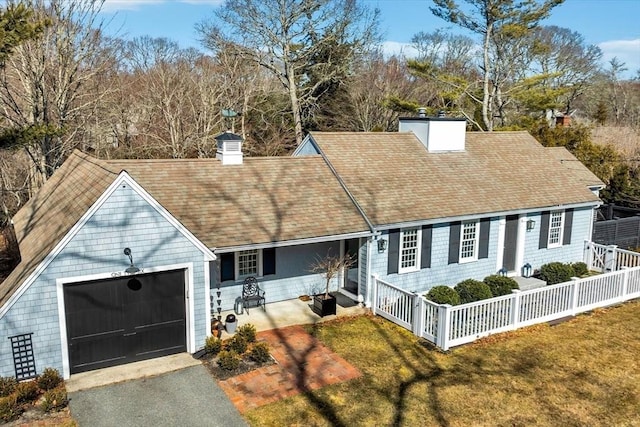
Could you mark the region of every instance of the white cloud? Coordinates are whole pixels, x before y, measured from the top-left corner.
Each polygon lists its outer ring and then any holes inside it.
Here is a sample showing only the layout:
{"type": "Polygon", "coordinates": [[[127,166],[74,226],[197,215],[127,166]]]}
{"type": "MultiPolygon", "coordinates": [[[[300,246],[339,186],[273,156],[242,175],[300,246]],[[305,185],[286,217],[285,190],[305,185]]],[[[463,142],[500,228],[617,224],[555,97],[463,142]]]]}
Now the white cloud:
{"type": "Polygon", "coordinates": [[[396,56],[408,58],[415,58],[418,53],[416,49],[412,47],[410,43],[397,42],[393,41],[386,41],[381,44],[381,49],[385,57],[396,56]]]}
{"type": "Polygon", "coordinates": [[[157,4],[164,3],[166,0],[105,0],[104,5],[103,3],[102,11],[108,12],[120,10],[136,10],[144,6],[157,4]]]}
{"type": "MultiPolygon", "coordinates": [[[[105,0],[102,10],[107,12],[111,12],[119,10],[137,10],[145,6],[166,3],[174,0],[105,0]]],[[[222,4],[225,0],[177,0],[178,2],[193,5],[204,5],[217,6],[222,4]]]]}
{"type": "Polygon", "coordinates": [[[608,62],[615,57],[621,62],[624,62],[626,67],[629,70],[625,73],[625,77],[630,77],[635,75],[637,70],[640,70],[640,39],[635,39],[633,40],[615,40],[603,42],[598,44],[603,53],[602,61],[605,68],[608,66],[608,62]]]}

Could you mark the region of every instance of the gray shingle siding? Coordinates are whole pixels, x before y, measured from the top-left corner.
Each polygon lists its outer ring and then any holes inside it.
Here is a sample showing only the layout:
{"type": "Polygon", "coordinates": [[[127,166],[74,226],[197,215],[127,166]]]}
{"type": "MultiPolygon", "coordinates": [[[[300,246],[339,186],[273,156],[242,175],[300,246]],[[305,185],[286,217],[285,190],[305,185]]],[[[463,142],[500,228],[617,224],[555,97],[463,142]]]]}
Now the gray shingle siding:
{"type": "Polygon", "coordinates": [[[209,305],[205,298],[204,267],[204,255],[170,223],[128,186],[121,186],[88,221],[11,308],[0,321],[2,333],[0,340],[0,376],[14,375],[10,344],[7,337],[18,334],[33,333],[33,344],[37,369],[40,373],[45,367],[53,367],[62,372],[62,359],[56,284],[57,279],[123,271],[128,265],[128,258],[122,253],[125,247],[131,247],[136,266],[145,268],[193,262],[193,270],[195,318],[195,348],[202,347],[207,332],[206,315],[209,305]]]}

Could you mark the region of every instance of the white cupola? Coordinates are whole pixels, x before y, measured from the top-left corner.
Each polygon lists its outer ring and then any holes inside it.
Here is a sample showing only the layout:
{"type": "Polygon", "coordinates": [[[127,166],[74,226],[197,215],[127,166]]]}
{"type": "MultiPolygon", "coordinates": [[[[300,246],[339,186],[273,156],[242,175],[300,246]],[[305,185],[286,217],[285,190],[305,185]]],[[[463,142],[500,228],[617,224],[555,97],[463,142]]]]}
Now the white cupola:
{"type": "Polygon", "coordinates": [[[233,133],[229,131],[227,131],[215,137],[217,144],[216,159],[221,160],[223,165],[238,165],[243,163],[243,157],[242,148],[243,138],[239,135],[233,133]]]}

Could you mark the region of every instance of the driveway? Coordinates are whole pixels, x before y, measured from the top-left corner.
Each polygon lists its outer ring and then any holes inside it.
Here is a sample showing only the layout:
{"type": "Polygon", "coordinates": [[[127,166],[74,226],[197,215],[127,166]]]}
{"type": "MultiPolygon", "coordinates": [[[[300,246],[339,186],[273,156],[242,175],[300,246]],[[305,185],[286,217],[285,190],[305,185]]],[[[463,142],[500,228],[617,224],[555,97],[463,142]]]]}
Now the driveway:
{"type": "Polygon", "coordinates": [[[80,427],[145,426],[218,426],[223,427],[248,426],[225,394],[215,382],[204,366],[198,365],[158,376],[133,380],[121,383],[69,393],[71,414],[78,422],[80,427]]]}

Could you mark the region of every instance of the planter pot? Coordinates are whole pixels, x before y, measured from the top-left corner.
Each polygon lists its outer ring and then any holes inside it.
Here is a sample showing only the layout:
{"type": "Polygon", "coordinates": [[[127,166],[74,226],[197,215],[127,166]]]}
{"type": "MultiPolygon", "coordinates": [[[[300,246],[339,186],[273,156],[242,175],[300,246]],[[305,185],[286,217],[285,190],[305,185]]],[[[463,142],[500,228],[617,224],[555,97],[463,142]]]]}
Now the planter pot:
{"type": "Polygon", "coordinates": [[[336,298],[331,295],[325,296],[325,294],[320,294],[318,295],[314,295],[313,302],[313,311],[317,314],[322,317],[336,314],[336,298]]]}

